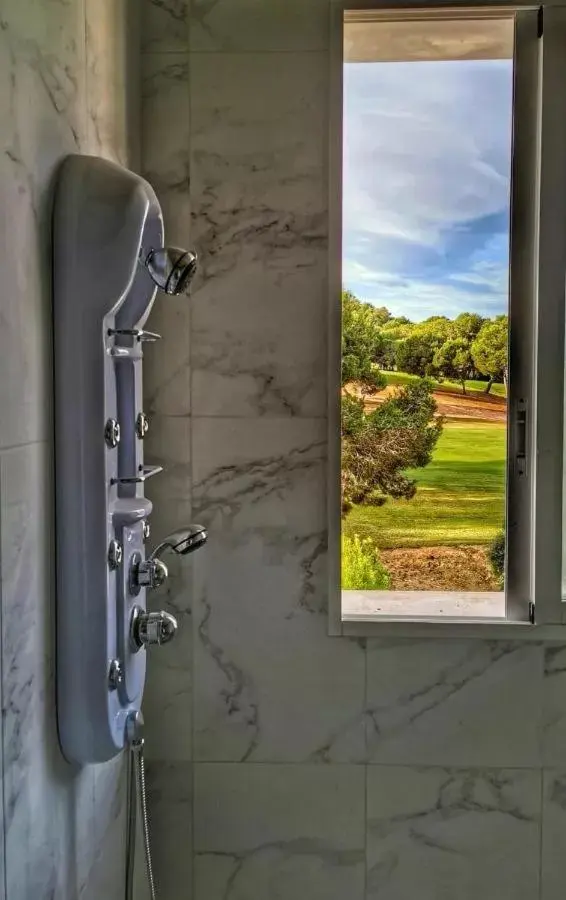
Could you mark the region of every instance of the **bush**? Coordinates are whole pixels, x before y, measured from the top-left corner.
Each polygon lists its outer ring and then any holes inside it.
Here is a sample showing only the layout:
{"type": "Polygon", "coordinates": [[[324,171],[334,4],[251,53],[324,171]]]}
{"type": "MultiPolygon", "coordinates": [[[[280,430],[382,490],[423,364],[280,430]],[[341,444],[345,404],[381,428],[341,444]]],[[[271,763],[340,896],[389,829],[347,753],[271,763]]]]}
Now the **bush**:
{"type": "Polygon", "coordinates": [[[493,571],[499,581],[503,586],[505,565],[505,531],[502,529],[496,536],[490,544],[488,553],[491,566],[493,571]]]}
{"type": "Polygon", "coordinates": [[[346,590],[382,590],[390,587],[390,577],[388,572],[381,562],[378,552],[373,545],[370,538],[361,539],[357,534],[352,537],[342,535],[342,588],[346,590]]]}
{"type": "Polygon", "coordinates": [[[353,505],[365,503],[376,505],[383,503],[387,497],[411,499],[416,491],[416,480],[406,475],[406,470],[425,467],[429,462],[442,429],[442,418],[435,418],[436,407],[432,383],[427,380],[420,380],[397,391],[370,413],[365,412],[363,400],[349,396],[343,397],[342,412],[342,514],[346,515],[353,505]]]}

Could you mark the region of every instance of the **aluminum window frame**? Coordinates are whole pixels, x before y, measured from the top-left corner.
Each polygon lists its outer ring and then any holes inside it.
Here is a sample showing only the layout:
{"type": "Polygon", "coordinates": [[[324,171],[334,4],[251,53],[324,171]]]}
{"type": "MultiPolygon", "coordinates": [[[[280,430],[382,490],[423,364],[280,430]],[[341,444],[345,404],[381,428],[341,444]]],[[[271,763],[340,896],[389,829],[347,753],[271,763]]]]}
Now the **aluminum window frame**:
{"type": "Polygon", "coordinates": [[[332,0],[330,32],[329,198],[328,433],[329,634],[337,636],[475,637],[566,640],[566,604],[562,602],[564,381],[551,373],[564,373],[566,254],[566,5],[551,2],[543,7],[529,3],[443,3],[409,2],[381,4],[371,0],[332,0]],[[513,116],[512,185],[510,267],[510,389],[508,406],[506,619],[481,619],[444,617],[357,619],[343,620],[340,575],[341,518],[340,513],[340,405],[342,248],[343,60],[344,12],[371,12],[372,20],[435,18],[496,18],[511,14],[516,17],[513,108],[522,112],[513,116]],[[524,435],[526,451],[525,475],[518,474],[517,457],[523,438],[518,420],[523,405],[528,413],[524,435]],[[542,36],[538,36],[541,20],[544,24],[542,36]]]}

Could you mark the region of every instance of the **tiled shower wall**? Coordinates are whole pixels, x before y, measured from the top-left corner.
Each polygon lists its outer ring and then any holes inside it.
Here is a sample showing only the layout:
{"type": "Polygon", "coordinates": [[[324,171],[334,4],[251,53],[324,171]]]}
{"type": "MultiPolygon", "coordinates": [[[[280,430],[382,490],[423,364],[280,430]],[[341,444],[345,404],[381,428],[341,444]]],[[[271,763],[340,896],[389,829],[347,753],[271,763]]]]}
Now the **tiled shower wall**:
{"type": "Polygon", "coordinates": [[[164,900],[441,900],[539,900],[560,900],[566,887],[566,647],[484,640],[351,640],[326,636],[326,326],[327,292],[328,0],[192,0],[146,0],[143,36],[143,170],[161,195],[169,241],[198,247],[202,267],[191,299],[159,299],[151,324],[165,339],[146,353],[146,406],[153,419],[147,454],[169,468],[153,485],[155,539],[192,518],[210,526],[207,550],[172,567],[171,588],[156,600],[178,613],[182,629],[175,642],[151,655],[146,711],[156,866],[164,900]]]}
{"type": "Polygon", "coordinates": [[[121,760],[79,771],[62,760],[57,744],[54,693],[54,511],[53,507],[50,216],[54,172],[64,156],[75,151],[96,154],[136,166],[137,47],[135,4],[124,0],[0,0],[0,409],[0,595],[1,599],[2,801],[0,820],[0,899],[13,900],[122,900],[124,888],[124,796],[121,760]]]}

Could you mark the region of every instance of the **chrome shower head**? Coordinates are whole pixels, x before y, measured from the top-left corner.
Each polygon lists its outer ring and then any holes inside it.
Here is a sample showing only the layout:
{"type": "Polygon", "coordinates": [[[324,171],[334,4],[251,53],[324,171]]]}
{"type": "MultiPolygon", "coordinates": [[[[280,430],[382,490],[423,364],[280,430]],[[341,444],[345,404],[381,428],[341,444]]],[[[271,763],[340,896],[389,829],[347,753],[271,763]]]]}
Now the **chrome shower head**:
{"type": "Polygon", "coordinates": [[[153,281],[159,289],[170,295],[177,295],[184,292],[196,272],[197,266],[197,257],[194,252],[172,247],[150,250],[145,260],[145,265],[153,281]]]}
{"type": "Polygon", "coordinates": [[[206,543],[208,535],[205,527],[198,524],[193,524],[184,529],[173,533],[166,538],[155,548],[150,557],[152,560],[162,549],[169,549],[179,555],[186,555],[195,551],[201,547],[206,543]]]}

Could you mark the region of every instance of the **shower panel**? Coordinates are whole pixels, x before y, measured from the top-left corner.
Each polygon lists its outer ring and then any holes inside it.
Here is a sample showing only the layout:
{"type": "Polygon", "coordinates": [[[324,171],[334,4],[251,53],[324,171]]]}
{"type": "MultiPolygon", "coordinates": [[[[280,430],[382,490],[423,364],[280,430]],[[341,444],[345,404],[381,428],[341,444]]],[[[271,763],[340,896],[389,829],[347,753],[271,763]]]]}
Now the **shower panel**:
{"type": "Polygon", "coordinates": [[[67,157],[60,170],[55,198],[53,232],[54,248],[55,416],[57,571],[57,678],[59,738],[65,758],[81,764],[107,761],[131,743],[132,723],[138,722],[145,679],[147,646],[167,643],[174,635],[178,624],[168,612],[146,612],[146,593],[167,579],[167,568],[156,556],[165,548],[185,555],[205,542],[206,531],[198,525],[172,535],[146,557],[145,548],[152,505],[145,495],[146,481],[162,472],[160,466],[144,459],[144,439],[150,424],[142,403],[142,358],[160,336],[144,328],[158,289],[170,294],[182,293],[196,270],[196,256],[189,251],[164,247],[163,220],[159,203],[151,186],[139,176],[106,160],[78,155],[67,157]]]}

